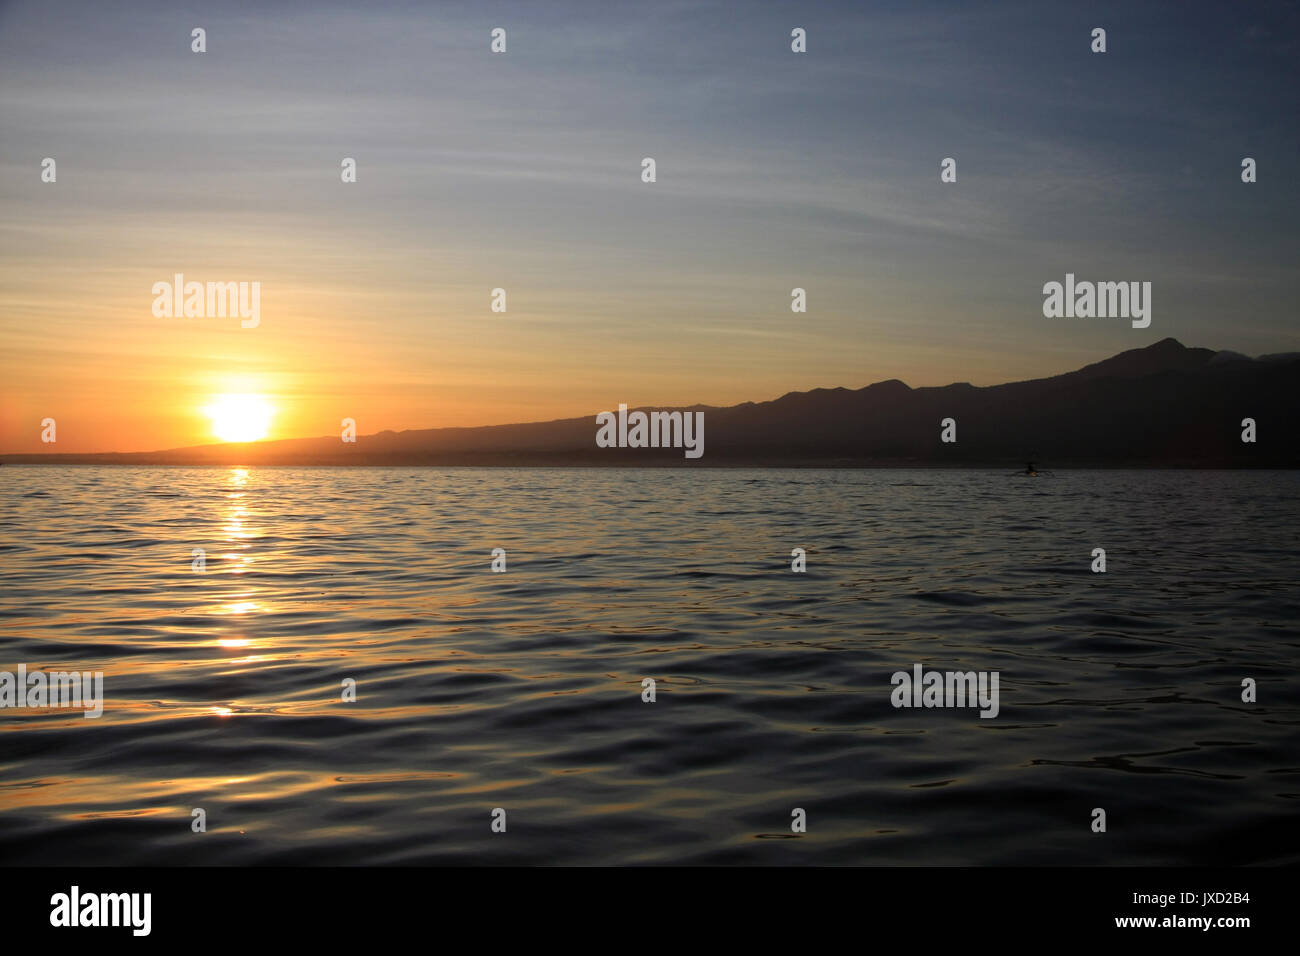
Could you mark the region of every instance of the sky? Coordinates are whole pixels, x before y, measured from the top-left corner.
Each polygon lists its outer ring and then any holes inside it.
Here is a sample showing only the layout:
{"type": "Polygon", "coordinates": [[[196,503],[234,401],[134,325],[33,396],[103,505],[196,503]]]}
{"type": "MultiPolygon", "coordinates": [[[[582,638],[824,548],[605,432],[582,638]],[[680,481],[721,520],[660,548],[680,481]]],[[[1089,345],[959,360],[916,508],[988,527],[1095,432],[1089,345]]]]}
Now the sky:
{"type": "Polygon", "coordinates": [[[332,435],[351,417],[359,432],[574,418],[615,407],[738,404],[816,387],[858,387],[894,377],[911,385],[992,384],[1056,374],[1172,335],[1187,345],[1257,354],[1298,350],[1299,146],[1300,15],[1295,4],[1227,3],[373,3],[145,3],[0,3],[0,452],[141,451],[215,442],[206,409],[219,394],[260,395],[274,411],[268,438],[332,435]],[[1069,273],[1088,280],[1152,282],[1152,321],[1044,318],[1042,286],[1069,273]],[[152,287],[180,272],[187,280],[260,282],[259,325],[218,317],[155,317],[152,287]],[[1257,160],[1258,182],[1241,182],[1242,157],[1257,160]],[[1092,28],[1107,30],[1107,53],[1090,51],[1092,28]],[[792,288],[806,289],[807,313],[790,311],[792,288]],[[807,53],[790,51],[793,28],[807,30],[807,53]],[[940,182],[943,158],[957,160],[957,182],[940,182]],[[357,160],[357,182],[341,182],[342,158],[357,160]],[[57,420],[57,443],[41,443],[44,418],[57,420]],[[641,182],[642,158],[655,158],[657,182],[641,182]],[[206,29],[207,52],[191,52],[193,28],[206,29]],[[56,159],[57,182],[41,182],[43,158],[56,159]],[[491,312],[492,289],[506,289],[506,313],[491,312]],[[506,53],[490,52],[495,27],[506,29],[506,53]]]}

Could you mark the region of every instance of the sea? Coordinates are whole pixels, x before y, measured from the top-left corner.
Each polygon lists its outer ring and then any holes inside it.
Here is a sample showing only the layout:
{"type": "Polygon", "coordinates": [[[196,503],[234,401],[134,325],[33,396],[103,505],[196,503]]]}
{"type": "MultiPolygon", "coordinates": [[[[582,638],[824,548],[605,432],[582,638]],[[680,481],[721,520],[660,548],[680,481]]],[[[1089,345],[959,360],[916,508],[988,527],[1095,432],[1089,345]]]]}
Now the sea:
{"type": "Polygon", "coordinates": [[[0,862],[10,865],[1196,865],[1300,863],[1300,474],[1287,471],[1070,470],[1030,477],[990,470],[244,468],[6,466],[0,469],[0,671],[103,673],[102,715],[55,707],[0,707],[0,862]],[[998,674],[999,710],[990,718],[973,706],[897,706],[896,675],[927,671],[998,674]]]}

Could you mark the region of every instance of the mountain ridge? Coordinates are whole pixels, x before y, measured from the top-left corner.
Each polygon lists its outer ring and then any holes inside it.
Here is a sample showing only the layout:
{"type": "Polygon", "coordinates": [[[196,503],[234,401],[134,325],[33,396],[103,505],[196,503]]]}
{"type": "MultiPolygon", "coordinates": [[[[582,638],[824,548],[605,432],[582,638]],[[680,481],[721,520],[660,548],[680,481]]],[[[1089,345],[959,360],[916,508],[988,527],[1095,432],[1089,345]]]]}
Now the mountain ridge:
{"type": "Polygon", "coordinates": [[[685,460],[681,449],[597,448],[595,415],[539,422],[380,431],[348,444],[333,436],[191,446],[150,452],[0,455],[0,461],[11,463],[251,465],[710,466],[981,466],[1034,459],[1045,465],[1240,466],[1298,467],[1300,353],[1283,353],[1252,359],[1236,353],[1186,347],[1172,337],[1058,375],[981,387],[962,382],[914,388],[895,378],[852,389],[840,386],[788,392],[776,399],[725,406],[706,405],[641,407],[645,410],[705,413],[705,454],[697,460],[685,460]],[[1258,439],[1253,445],[1240,441],[1242,418],[1258,422],[1258,439]],[[940,442],[940,421],[956,420],[957,442],[940,442]]]}

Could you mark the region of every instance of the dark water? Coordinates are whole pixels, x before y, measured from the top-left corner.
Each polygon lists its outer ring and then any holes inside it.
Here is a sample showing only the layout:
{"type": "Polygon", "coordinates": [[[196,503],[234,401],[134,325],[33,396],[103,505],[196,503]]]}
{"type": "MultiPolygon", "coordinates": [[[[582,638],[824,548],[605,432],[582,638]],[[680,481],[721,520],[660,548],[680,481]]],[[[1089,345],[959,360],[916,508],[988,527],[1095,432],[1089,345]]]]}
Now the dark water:
{"type": "Polygon", "coordinates": [[[97,721],[68,711],[0,710],[0,860],[6,863],[1173,864],[1300,862],[1300,735],[1297,474],[1273,472],[1065,472],[1050,480],[963,471],[512,470],[7,468],[0,469],[0,669],[103,670],[107,705],[97,721]],[[894,709],[889,676],[919,663],[933,669],[999,671],[1001,714],[984,720],[972,709],[894,709]],[[1107,574],[1090,573],[1092,548],[1107,549],[1107,574]],[[808,550],[807,573],[790,572],[793,547],[808,550]],[[490,572],[490,551],[506,548],[508,572],[490,572]],[[1241,702],[1242,678],[1258,681],[1258,703],[1241,702]],[[641,702],[642,677],[658,680],[656,703],[641,702]],[[807,834],[790,832],[794,807],[807,810],[807,834]],[[208,833],[190,831],[194,807],[207,810],[208,833]],[[1107,810],[1107,833],[1091,832],[1092,808],[1107,810]],[[489,830],[494,807],[507,811],[506,833],[489,830]],[[357,702],[339,700],[346,677],[357,680],[357,702]],[[192,549],[206,549],[207,573],[192,571],[192,549]]]}

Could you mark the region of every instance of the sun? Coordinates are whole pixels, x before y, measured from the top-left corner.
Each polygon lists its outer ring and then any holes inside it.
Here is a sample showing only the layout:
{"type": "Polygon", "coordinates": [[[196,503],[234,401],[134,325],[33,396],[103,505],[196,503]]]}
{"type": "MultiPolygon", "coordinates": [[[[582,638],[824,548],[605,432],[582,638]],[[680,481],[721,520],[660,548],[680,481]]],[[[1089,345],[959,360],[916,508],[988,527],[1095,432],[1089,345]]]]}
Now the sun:
{"type": "Polygon", "coordinates": [[[224,394],[217,397],[203,410],[211,420],[213,434],[221,440],[229,442],[253,442],[266,437],[274,411],[272,406],[264,397],[251,394],[224,394]]]}

